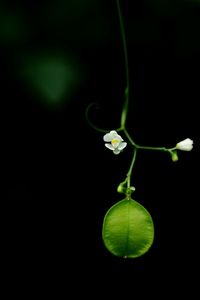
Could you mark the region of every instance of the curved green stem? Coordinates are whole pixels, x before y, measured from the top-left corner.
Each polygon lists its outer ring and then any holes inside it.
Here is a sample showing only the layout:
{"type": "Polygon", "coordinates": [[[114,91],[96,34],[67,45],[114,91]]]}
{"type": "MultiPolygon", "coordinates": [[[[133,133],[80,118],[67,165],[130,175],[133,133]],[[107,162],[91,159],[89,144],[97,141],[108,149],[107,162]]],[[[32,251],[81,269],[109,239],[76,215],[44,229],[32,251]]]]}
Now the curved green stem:
{"type": "MultiPolygon", "coordinates": [[[[98,104],[96,103],[90,103],[86,109],[85,114],[86,119],[88,123],[91,127],[97,131],[104,133],[106,133],[110,131],[110,130],[99,128],[101,127],[98,127],[92,123],[89,117],[89,113],[90,109],[94,106],[98,107],[98,104]]],[[[116,129],[116,131],[120,131],[122,130],[121,126],[120,128],[116,129]]]]}
{"type": "Polygon", "coordinates": [[[125,127],[124,128],[123,130],[125,134],[132,146],[136,147],[136,149],[138,145],[135,143],[129,134],[125,127]]]}
{"type": "Polygon", "coordinates": [[[133,167],[136,159],[137,149],[136,147],[134,150],[134,152],[131,164],[127,174],[127,187],[129,190],[130,186],[132,172],[133,167]]]}
{"type": "MultiPolygon", "coordinates": [[[[122,110],[121,117],[120,128],[116,129],[116,131],[122,131],[124,130],[127,117],[129,101],[129,74],[128,57],[127,46],[125,33],[123,20],[120,6],[119,1],[120,0],[116,0],[118,13],[120,26],[122,40],[123,46],[124,55],[125,65],[126,86],[124,92],[124,102],[122,110]]],[[[90,109],[95,103],[92,103],[87,107],[86,112],[86,117],[87,121],[92,128],[100,132],[104,132],[105,133],[109,131],[110,130],[103,129],[96,126],[91,122],[88,116],[88,113],[90,109]]]]}
{"type": "Polygon", "coordinates": [[[125,64],[126,82],[126,87],[124,93],[124,98],[125,98],[121,116],[121,127],[124,128],[126,121],[128,111],[129,97],[129,73],[128,60],[128,56],[126,38],[125,33],[123,20],[120,7],[119,0],[116,0],[117,4],[117,8],[119,17],[120,27],[122,39],[123,45],[124,54],[125,64]]]}
{"type": "Polygon", "coordinates": [[[176,149],[176,147],[170,149],[163,147],[159,147],[143,146],[139,145],[135,143],[126,129],[125,127],[123,130],[125,134],[132,146],[133,146],[137,149],[146,150],[159,151],[163,151],[170,152],[176,149]]]}

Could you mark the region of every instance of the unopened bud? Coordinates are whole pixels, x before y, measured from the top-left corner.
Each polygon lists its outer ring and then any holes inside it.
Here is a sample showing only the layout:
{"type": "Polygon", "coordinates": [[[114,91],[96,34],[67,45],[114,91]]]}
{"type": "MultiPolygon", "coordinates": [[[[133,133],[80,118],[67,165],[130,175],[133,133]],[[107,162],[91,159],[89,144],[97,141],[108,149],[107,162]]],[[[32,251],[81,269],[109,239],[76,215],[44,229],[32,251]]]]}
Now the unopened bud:
{"type": "Polygon", "coordinates": [[[123,185],[123,183],[120,183],[117,189],[118,194],[119,193],[123,193],[126,194],[126,189],[123,185]]]}
{"type": "Polygon", "coordinates": [[[177,151],[172,151],[171,154],[172,161],[174,162],[178,161],[179,157],[178,159],[177,151]]]}

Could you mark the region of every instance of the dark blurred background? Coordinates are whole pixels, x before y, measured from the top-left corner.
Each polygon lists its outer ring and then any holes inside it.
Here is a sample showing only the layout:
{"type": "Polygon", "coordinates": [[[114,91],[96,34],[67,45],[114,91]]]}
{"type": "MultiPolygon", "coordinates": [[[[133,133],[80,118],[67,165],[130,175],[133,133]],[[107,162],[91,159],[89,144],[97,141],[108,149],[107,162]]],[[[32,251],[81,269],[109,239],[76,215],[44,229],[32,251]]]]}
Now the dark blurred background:
{"type": "Polygon", "coordinates": [[[130,107],[127,124],[130,133],[137,143],[145,145],[173,147],[176,143],[188,137],[194,140],[194,150],[190,153],[180,153],[178,162],[174,163],[163,153],[139,152],[132,179],[136,190],[133,198],[149,209],[155,224],[155,242],[148,253],[136,260],[126,260],[112,256],[104,247],[101,236],[101,228],[104,215],[111,206],[123,197],[116,192],[117,185],[124,180],[131,161],[131,148],[127,147],[118,157],[104,147],[101,133],[95,131],[87,124],[84,111],[91,102],[99,103],[99,109],[93,108],[89,115],[92,122],[97,126],[110,129],[118,128],[123,100],[123,91],[125,86],[124,59],[115,0],[77,0],[25,1],[0,1],[1,114],[2,184],[2,246],[4,254],[0,257],[5,268],[3,275],[9,287],[7,292],[14,291],[24,294],[26,289],[32,294],[42,289],[41,295],[49,293],[56,296],[60,293],[66,296],[72,290],[74,296],[78,292],[89,297],[116,295],[140,297],[146,294],[153,297],[190,291],[191,295],[197,290],[195,270],[199,265],[199,223],[197,177],[199,162],[199,121],[200,15],[200,0],[162,0],[120,1],[127,39],[130,74],[130,107]]]}

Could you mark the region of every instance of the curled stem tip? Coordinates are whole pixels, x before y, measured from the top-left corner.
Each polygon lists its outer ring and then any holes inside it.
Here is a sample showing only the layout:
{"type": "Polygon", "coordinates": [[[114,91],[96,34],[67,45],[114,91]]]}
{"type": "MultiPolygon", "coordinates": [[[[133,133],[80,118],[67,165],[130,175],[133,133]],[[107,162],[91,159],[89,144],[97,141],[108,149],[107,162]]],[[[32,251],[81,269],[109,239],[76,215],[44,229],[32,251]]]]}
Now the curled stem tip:
{"type": "Polygon", "coordinates": [[[96,109],[100,109],[98,108],[100,107],[98,103],[94,102],[92,103],[90,103],[86,109],[85,114],[86,119],[88,123],[91,127],[97,131],[104,133],[110,132],[108,131],[110,130],[103,129],[99,127],[98,127],[92,123],[89,117],[89,113],[94,106],[96,109]]]}

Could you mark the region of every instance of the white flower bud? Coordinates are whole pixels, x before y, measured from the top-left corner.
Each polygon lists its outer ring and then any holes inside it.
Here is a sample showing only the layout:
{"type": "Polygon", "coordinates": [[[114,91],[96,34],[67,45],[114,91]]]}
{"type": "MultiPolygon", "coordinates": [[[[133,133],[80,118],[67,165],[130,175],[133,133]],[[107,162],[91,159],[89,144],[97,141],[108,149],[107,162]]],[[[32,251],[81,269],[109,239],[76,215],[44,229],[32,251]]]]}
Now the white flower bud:
{"type": "Polygon", "coordinates": [[[193,148],[193,140],[192,140],[189,138],[188,138],[184,140],[178,143],[177,142],[176,149],[184,151],[191,151],[193,148]]]}

